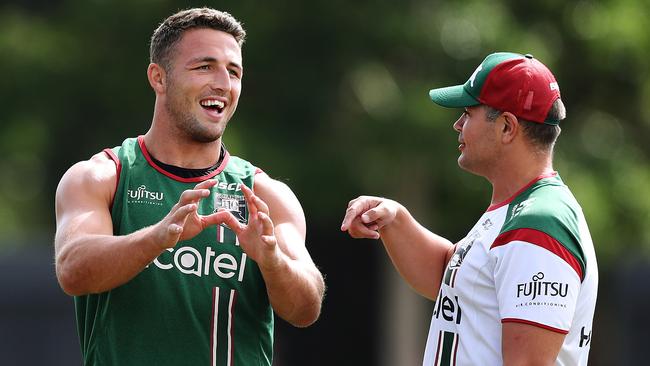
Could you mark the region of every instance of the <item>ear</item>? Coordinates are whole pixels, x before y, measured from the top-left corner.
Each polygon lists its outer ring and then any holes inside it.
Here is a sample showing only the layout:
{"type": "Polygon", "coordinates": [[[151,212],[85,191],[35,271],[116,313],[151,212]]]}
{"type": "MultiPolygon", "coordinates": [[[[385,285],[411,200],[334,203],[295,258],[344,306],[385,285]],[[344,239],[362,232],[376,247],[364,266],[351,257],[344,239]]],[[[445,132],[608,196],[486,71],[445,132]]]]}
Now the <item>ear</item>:
{"type": "Polygon", "coordinates": [[[501,139],[504,144],[509,144],[515,139],[518,134],[520,129],[520,125],[517,117],[513,114],[509,112],[503,112],[501,116],[503,123],[502,121],[501,139]]]}
{"type": "Polygon", "coordinates": [[[148,80],[153,90],[158,94],[163,94],[166,89],[166,73],[163,67],[155,63],[150,63],[147,70],[147,74],[148,80]]]}

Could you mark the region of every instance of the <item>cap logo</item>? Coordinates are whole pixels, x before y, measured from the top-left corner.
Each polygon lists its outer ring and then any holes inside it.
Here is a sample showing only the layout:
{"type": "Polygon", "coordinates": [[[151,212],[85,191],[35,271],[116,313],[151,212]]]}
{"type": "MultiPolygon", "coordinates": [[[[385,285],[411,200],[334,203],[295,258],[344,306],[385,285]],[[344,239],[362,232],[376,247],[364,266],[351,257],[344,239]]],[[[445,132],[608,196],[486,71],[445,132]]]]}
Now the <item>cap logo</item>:
{"type": "Polygon", "coordinates": [[[560,91],[559,90],[559,86],[557,82],[552,82],[548,85],[550,85],[550,89],[551,91],[556,90],[560,91]]]}
{"type": "Polygon", "coordinates": [[[480,64],[476,69],[472,75],[471,75],[469,79],[470,83],[470,87],[474,88],[474,82],[477,75],[482,69],[483,64],[480,64]]]}

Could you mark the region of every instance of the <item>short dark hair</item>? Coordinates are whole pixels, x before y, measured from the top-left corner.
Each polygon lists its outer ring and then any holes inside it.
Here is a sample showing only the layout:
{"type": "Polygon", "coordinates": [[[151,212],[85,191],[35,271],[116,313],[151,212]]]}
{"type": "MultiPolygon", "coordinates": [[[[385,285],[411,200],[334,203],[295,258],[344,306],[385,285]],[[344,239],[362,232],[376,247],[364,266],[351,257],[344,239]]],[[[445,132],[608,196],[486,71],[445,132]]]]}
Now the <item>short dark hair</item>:
{"type": "Polygon", "coordinates": [[[180,39],[185,31],[198,28],[207,28],[222,31],[232,35],[241,48],[245,40],[246,34],[241,23],[228,13],[210,8],[204,7],[202,8],[194,8],[180,11],[166,18],[157,28],[152,35],[150,43],[150,62],[160,64],[165,70],[169,70],[170,62],[170,55],[173,48],[180,39]]]}
{"type": "MultiPolygon", "coordinates": [[[[561,132],[559,125],[554,125],[543,123],[534,122],[522,119],[518,119],[522,128],[524,135],[535,145],[545,151],[551,151],[561,132]]],[[[559,98],[555,100],[548,113],[547,119],[559,121],[563,120],[566,116],[566,110],[562,100],[559,98]]],[[[490,121],[494,121],[503,113],[487,105],[486,118],[490,121]]]]}

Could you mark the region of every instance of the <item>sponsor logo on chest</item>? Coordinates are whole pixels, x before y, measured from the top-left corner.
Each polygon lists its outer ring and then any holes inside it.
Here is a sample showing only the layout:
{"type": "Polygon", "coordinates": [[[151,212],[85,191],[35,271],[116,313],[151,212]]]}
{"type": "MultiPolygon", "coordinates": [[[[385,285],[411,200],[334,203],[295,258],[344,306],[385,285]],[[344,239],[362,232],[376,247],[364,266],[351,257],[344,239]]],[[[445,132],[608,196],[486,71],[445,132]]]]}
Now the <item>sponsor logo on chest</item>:
{"type": "Polygon", "coordinates": [[[134,189],[127,189],[127,204],[145,204],[161,206],[163,205],[164,193],[150,190],[146,187],[147,186],[143,184],[134,189]]]}
{"type": "Polygon", "coordinates": [[[236,278],[238,282],[242,282],[244,274],[247,256],[243,251],[239,259],[230,253],[223,253],[217,254],[210,246],[206,246],[204,254],[193,247],[184,246],[179,248],[170,248],[166,250],[173,255],[161,255],[152,262],[158,269],[167,270],[175,269],[184,274],[200,277],[214,274],[223,279],[227,279],[236,278]]]}
{"type": "Polygon", "coordinates": [[[458,296],[453,296],[453,298],[439,294],[435,305],[433,314],[434,318],[438,319],[441,317],[445,320],[450,322],[454,322],[457,324],[461,323],[462,316],[462,312],[459,301],[458,296]]]}

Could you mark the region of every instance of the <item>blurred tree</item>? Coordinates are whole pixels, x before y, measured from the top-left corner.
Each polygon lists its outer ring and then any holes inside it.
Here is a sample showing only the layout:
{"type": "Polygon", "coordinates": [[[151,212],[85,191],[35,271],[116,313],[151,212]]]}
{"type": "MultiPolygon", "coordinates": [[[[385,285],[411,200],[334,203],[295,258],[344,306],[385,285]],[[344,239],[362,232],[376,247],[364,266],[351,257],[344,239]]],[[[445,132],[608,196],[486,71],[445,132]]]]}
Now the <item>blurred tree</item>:
{"type": "MultiPolygon", "coordinates": [[[[300,195],[313,222],[327,224],[336,222],[347,200],[364,191],[405,200],[418,217],[444,234],[457,238],[474,218],[466,212],[480,213],[487,205],[488,184],[456,168],[455,132],[450,128],[458,112],[433,107],[426,98],[428,88],[462,82],[485,54],[498,49],[533,53],[556,72],[570,113],[557,152],[557,167],[585,205],[603,262],[628,248],[650,249],[650,228],[646,224],[650,210],[650,198],[644,193],[649,170],[647,143],[650,115],[644,107],[650,100],[649,35],[643,31],[643,15],[650,5],[633,1],[544,1],[531,4],[514,1],[409,1],[397,6],[391,1],[358,2],[324,1],[305,3],[287,1],[225,4],[227,9],[243,20],[250,34],[244,49],[246,71],[242,101],[225,139],[232,151],[250,157],[271,174],[289,182],[300,195]]],[[[116,145],[126,136],[144,133],[149,126],[153,97],[145,78],[149,36],[160,20],[172,11],[196,4],[166,0],[128,1],[75,1],[41,2],[33,0],[2,5],[0,16],[0,67],[6,71],[0,94],[3,105],[0,132],[4,176],[0,180],[0,234],[20,236],[34,231],[53,231],[51,204],[57,181],[68,166],[105,147],[116,145]]]]}

